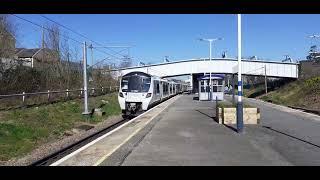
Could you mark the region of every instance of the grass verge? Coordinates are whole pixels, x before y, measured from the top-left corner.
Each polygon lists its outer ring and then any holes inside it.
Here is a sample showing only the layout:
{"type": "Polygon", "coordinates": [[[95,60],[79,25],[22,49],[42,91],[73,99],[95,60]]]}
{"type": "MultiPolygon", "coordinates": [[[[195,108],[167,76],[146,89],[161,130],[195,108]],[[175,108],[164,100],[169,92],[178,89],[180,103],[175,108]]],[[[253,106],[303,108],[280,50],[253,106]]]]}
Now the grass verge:
{"type": "Polygon", "coordinates": [[[289,83],[284,86],[261,97],[260,99],[277,104],[283,105],[290,106],[300,107],[309,109],[320,110],[320,76],[312,78],[305,80],[300,80],[289,83]]]}
{"type": "Polygon", "coordinates": [[[117,92],[97,97],[89,97],[89,109],[101,107],[105,114],[104,116],[100,117],[84,118],[82,114],[83,108],[83,99],[77,99],[64,102],[60,102],[52,104],[29,108],[6,111],[0,112],[0,161],[7,161],[13,158],[22,157],[43,143],[57,139],[62,138],[67,130],[70,130],[80,123],[87,122],[85,123],[96,124],[104,120],[109,116],[116,115],[121,113],[117,98],[117,92]],[[104,99],[105,103],[102,102],[104,99]]]}

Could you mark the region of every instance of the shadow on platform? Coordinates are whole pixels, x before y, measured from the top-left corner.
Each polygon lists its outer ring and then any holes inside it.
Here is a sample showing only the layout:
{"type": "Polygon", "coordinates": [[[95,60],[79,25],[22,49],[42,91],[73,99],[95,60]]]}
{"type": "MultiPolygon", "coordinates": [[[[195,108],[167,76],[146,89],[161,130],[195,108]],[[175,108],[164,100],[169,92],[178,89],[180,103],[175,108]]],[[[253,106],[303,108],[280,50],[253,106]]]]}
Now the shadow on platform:
{"type": "Polygon", "coordinates": [[[236,128],[231,125],[223,124],[224,126],[234,131],[234,132],[238,132],[236,128]]]}

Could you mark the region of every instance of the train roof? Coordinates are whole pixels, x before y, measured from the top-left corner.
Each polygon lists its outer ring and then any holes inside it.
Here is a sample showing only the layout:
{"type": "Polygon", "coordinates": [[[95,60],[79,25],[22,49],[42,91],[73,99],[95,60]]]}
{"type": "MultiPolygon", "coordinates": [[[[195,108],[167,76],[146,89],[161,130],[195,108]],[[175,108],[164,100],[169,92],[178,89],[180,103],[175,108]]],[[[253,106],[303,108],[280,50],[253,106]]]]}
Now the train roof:
{"type": "Polygon", "coordinates": [[[159,78],[161,77],[156,76],[140,71],[133,71],[135,72],[131,72],[123,75],[122,77],[134,75],[138,75],[148,77],[152,77],[163,82],[166,82],[176,84],[184,84],[181,80],[171,79],[163,78],[159,78]]]}
{"type": "Polygon", "coordinates": [[[126,76],[134,75],[138,75],[142,76],[151,77],[151,75],[140,71],[133,71],[135,72],[131,72],[123,75],[123,77],[126,76]]]}

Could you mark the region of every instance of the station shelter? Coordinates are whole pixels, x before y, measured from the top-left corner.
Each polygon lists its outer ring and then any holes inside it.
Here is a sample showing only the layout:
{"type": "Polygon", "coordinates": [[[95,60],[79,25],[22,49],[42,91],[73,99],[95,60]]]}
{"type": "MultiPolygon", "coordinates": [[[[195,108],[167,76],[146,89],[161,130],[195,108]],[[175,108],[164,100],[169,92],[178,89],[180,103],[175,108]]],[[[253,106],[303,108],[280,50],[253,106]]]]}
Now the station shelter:
{"type": "Polygon", "coordinates": [[[207,75],[201,76],[197,79],[199,84],[199,100],[202,101],[216,100],[216,99],[220,101],[224,99],[225,81],[224,82],[225,76],[226,75],[220,74],[211,74],[211,89],[210,86],[210,75],[207,75]]]}

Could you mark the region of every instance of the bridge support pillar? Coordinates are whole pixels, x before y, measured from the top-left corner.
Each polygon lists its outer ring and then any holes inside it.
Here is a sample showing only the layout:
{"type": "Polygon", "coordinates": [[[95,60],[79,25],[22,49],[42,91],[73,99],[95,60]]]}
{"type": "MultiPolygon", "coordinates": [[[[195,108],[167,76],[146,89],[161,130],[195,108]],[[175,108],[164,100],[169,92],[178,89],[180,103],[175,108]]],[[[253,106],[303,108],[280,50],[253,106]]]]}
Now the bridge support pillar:
{"type": "Polygon", "coordinates": [[[193,93],[193,87],[194,89],[193,84],[194,84],[193,81],[193,74],[191,72],[190,77],[190,83],[191,89],[191,93],[193,93]]]}
{"type": "Polygon", "coordinates": [[[234,74],[232,74],[232,102],[234,105],[235,101],[235,85],[234,74]]]}

